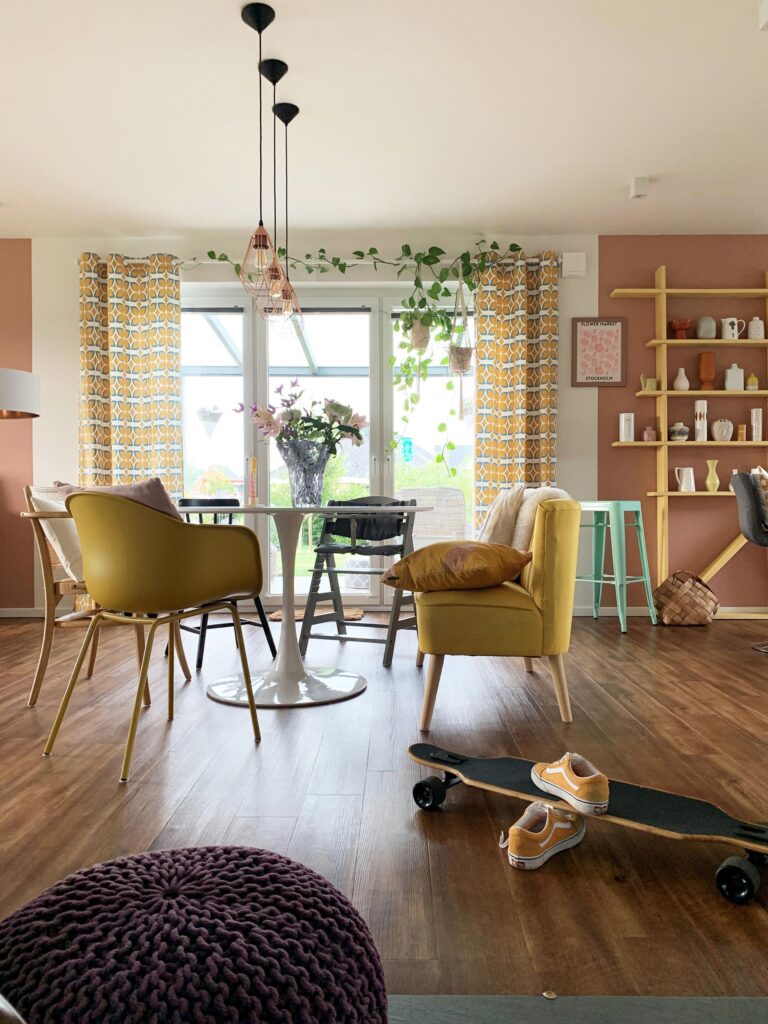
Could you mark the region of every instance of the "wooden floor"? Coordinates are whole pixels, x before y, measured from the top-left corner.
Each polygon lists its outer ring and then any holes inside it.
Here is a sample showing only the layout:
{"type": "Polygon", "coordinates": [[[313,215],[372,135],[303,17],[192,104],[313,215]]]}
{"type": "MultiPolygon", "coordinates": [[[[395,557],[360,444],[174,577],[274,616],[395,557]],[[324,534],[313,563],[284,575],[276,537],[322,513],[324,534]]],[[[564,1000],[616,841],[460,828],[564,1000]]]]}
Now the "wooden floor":
{"type": "MultiPolygon", "coordinates": [[[[177,687],[175,721],[166,723],[161,649],[152,670],[154,705],[142,714],[130,784],[118,785],[119,766],[136,678],[132,637],[122,630],[103,631],[96,675],[77,690],[52,758],[40,756],[79,636],[58,632],[51,667],[36,710],[25,707],[41,630],[38,621],[0,622],[0,915],[9,912],[67,873],[101,860],[156,848],[225,843],[255,845],[285,854],[318,870],[349,896],[367,919],[385,962],[390,993],[535,994],[743,995],[768,995],[768,904],[765,892],[747,908],[727,904],[714,889],[713,871],[730,850],[715,845],[675,842],[591,821],[583,844],[531,874],[512,870],[497,845],[498,834],[521,813],[522,804],[462,787],[453,790],[444,811],[432,815],[416,810],[410,790],[421,771],[406,758],[406,746],[419,738],[416,725],[423,673],[414,666],[414,635],[401,635],[391,671],[380,667],[381,647],[314,642],[308,661],[360,670],[370,679],[367,693],[345,704],[292,711],[261,711],[262,744],[253,746],[246,710],[213,704],[204,697],[204,684],[238,667],[230,631],[211,633],[203,672],[177,687]]],[[[448,659],[433,721],[432,741],[479,754],[507,753],[550,760],[571,749],[583,753],[611,775],[711,799],[735,814],[768,821],[768,658],[749,649],[766,628],[757,623],[727,622],[703,629],[654,629],[638,618],[622,638],[615,620],[579,620],[567,662],[575,722],[561,725],[547,671],[525,676],[521,663],[499,659],[448,659]]],[[[254,667],[268,658],[259,629],[248,630],[249,659],[254,667]]]]}

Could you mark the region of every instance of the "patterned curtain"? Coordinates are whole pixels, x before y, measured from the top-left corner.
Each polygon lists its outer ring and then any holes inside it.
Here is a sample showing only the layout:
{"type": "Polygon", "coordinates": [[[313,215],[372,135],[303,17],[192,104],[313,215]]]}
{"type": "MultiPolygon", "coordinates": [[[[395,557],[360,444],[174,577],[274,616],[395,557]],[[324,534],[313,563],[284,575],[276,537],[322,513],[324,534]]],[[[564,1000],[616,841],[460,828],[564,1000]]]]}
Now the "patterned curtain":
{"type": "Polygon", "coordinates": [[[531,261],[521,251],[488,268],[481,277],[474,295],[476,326],[476,405],[475,512],[479,521],[500,491],[519,481],[534,486],[555,484],[556,466],[557,375],[559,318],[558,307],[558,257],[554,251],[545,251],[531,261]]]}
{"type": "Polygon", "coordinates": [[[80,256],[80,336],[81,360],[80,411],[80,485],[125,484],[158,475],[174,500],[181,496],[183,483],[182,446],[180,320],[181,313],[180,280],[176,258],[160,253],[139,261],[116,254],[109,254],[105,262],[91,252],[80,256]]]}

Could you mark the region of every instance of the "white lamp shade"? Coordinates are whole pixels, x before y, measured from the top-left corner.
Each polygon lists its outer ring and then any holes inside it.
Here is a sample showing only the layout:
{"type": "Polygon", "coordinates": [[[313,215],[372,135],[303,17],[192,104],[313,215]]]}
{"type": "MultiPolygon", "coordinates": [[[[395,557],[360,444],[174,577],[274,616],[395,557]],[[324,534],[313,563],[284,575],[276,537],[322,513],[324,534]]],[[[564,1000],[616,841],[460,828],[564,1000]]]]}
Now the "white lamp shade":
{"type": "Polygon", "coordinates": [[[31,372],[12,369],[0,369],[0,419],[12,419],[36,417],[40,415],[40,390],[38,377],[31,372]]]}

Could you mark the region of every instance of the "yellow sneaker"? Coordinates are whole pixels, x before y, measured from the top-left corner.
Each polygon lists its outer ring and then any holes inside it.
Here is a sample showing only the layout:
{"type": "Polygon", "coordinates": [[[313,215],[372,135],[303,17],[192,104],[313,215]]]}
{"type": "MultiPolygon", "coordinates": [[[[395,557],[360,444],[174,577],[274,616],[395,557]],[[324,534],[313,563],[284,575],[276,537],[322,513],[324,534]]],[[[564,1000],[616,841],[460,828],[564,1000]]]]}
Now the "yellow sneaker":
{"type": "Polygon", "coordinates": [[[586,759],[575,753],[567,753],[554,763],[536,763],[531,771],[531,778],[537,787],[565,801],[582,813],[602,814],[607,811],[609,798],[609,781],[606,775],[602,774],[586,759]]]}
{"type": "Polygon", "coordinates": [[[518,869],[531,870],[539,868],[554,855],[579,844],[584,837],[586,826],[583,818],[560,809],[537,803],[531,803],[519,820],[511,826],[507,837],[502,833],[498,846],[506,848],[510,865],[518,869]]]}

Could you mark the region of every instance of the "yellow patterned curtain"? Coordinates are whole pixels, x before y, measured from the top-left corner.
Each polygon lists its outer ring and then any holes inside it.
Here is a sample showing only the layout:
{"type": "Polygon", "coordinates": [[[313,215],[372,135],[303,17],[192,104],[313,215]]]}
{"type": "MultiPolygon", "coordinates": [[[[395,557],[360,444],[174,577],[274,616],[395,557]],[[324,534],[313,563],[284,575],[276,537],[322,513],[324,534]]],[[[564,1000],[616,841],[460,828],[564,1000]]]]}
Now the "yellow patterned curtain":
{"type": "Polygon", "coordinates": [[[80,410],[80,484],[84,486],[129,483],[158,475],[173,498],[181,497],[183,484],[182,447],[180,322],[181,313],[180,280],[176,257],[159,253],[138,261],[110,253],[105,261],[91,252],[80,256],[80,337],[81,361],[80,410]]]}
{"type": "Polygon", "coordinates": [[[480,520],[500,491],[520,481],[532,486],[555,484],[556,464],[557,364],[559,323],[558,302],[558,257],[554,251],[543,251],[535,260],[528,260],[522,251],[489,267],[481,276],[474,296],[476,324],[476,407],[475,512],[480,520]]]}

